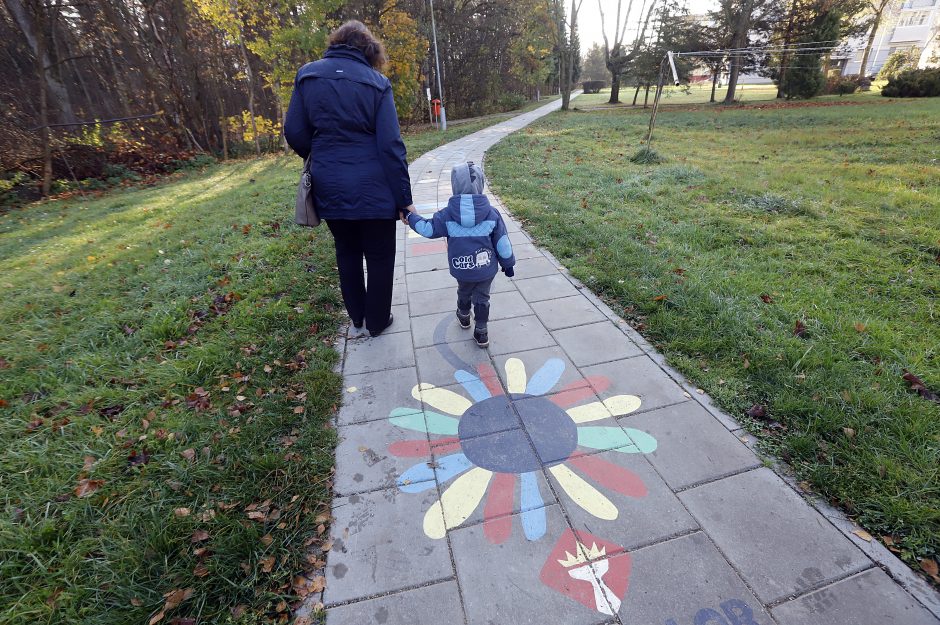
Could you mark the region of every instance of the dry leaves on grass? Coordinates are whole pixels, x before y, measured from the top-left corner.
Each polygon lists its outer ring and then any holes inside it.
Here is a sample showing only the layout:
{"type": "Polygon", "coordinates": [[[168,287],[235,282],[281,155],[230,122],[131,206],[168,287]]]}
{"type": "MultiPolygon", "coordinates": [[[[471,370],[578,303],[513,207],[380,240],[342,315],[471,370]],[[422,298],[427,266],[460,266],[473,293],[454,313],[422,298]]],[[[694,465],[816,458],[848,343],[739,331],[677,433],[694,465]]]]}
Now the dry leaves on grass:
{"type": "Polygon", "coordinates": [[[940,584],[940,567],[937,562],[937,561],[931,558],[923,558],[920,562],[921,569],[936,582],[940,584]]]}
{"type": "Polygon", "coordinates": [[[104,484],[104,480],[93,480],[88,478],[80,480],[74,491],[73,491],[77,497],[81,498],[90,496],[100,488],[104,484]]]}
{"type": "Polygon", "coordinates": [[[905,369],[904,372],[903,379],[909,383],[911,389],[925,399],[939,403],[940,403],[940,395],[927,388],[924,382],[917,376],[905,369]]]}
{"type": "Polygon", "coordinates": [[[802,320],[797,320],[794,327],[793,335],[799,338],[807,338],[807,328],[805,324],[802,320]]]}
{"type": "Polygon", "coordinates": [[[165,602],[160,612],[159,612],[150,619],[149,625],[153,625],[163,620],[167,612],[177,607],[190,598],[194,591],[193,587],[185,589],[174,589],[164,594],[165,602]]]}

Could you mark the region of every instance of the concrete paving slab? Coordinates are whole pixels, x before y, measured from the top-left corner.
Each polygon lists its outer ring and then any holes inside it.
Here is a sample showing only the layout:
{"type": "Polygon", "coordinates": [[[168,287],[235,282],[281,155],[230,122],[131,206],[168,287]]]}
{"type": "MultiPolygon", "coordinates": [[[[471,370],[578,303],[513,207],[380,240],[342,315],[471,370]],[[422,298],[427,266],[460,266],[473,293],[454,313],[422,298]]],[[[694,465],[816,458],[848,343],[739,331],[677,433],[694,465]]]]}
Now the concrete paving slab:
{"type": "Polygon", "coordinates": [[[391,411],[395,408],[406,405],[411,399],[411,390],[418,383],[417,370],[414,366],[386,371],[379,376],[371,373],[344,375],[342,398],[343,404],[338,413],[337,422],[340,426],[353,423],[374,421],[388,418],[391,411]]]}
{"type": "Polygon", "coordinates": [[[490,345],[489,352],[494,355],[506,354],[555,345],[554,340],[535,315],[530,316],[490,321],[488,325],[490,345]]]}
{"type": "Polygon", "coordinates": [[[863,554],[769,469],[762,468],[723,479],[688,490],[678,495],[705,531],[761,599],[769,604],[870,567],[871,563],[863,554]]]}
{"type": "MultiPolygon", "coordinates": [[[[449,271],[434,271],[417,274],[409,274],[407,280],[407,288],[409,295],[417,292],[441,289],[446,288],[453,288],[456,296],[456,280],[450,275],[449,271]]],[[[410,261],[406,261],[406,266],[408,265],[410,261]]]]}
{"type": "Polygon", "coordinates": [[[529,303],[578,295],[578,290],[563,276],[557,273],[553,275],[534,278],[522,278],[514,279],[515,285],[529,303]]]}
{"type": "Polygon", "coordinates": [[[709,480],[759,466],[761,462],[741,441],[723,427],[700,406],[692,401],[619,419],[622,425],[646,432],[657,440],[657,450],[647,456],[672,489],[678,490],[709,480]]]}
{"type": "MultiPolygon", "coordinates": [[[[499,355],[494,357],[496,373],[503,384],[504,388],[510,388],[515,392],[530,388],[531,394],[540,395],[553,395],[564,390],[582,389],[580,395],[593,396],[589,384],[559,346],[547,347],[499,355]],[[511,359],[522,362],[521,369],[516,362],[507,370],[507,362],[511,359]],[[537,376],[537,383],[530,386],[529,382],[537,376]],[[515,381],[510,385],[510,376],[515,381]],[[548,386],[548,382],[554,381],[553,385],[548,386]]],[[[573,402],[578,396],[570,396],[573,402]]]]}
{"type": "MultiPolygon", "coordinates": [[[[384,334],[377,337],[364,338],[348,341],[343,372],[347,374],[359,374],[415,366],[415,357],[413,349],[411,331],[394,333],[384,334]]],[[[407,320],[402,320],[395,323],[405,324],[407,320]]]]}
{"type": "Polygon", "coordinates": [[[915,601],[881,570],[875,568],[780,605],[773,609],[772,613],[779,625],[803,625],[809,623],[813,625],[936,625],[940,621],[915,601]]]}
{"type": "MultiPolygon", "coordinates": [[[[549,478],[572,527],[577,532],[586,532],[614,542],[624,550],[629,550],[697,529],[698,525],[676,496],[642,456],[634,453],[632,447],[619,450],[604,451],[590,456],[576,456],[563,463],[565,467],[590,485],[590,489],[576,490],[559,482],[558,477],[549,470],[549,478]],[[573,490],[574,496],[567,491],[573,490]]],[[[613,555],[617,551],[608,551],[607,555],[613,555]]]]}
{"type": "Polygon", "coordinates": [[[515,245],[513,247],[513,252],[517,260],[517,261],[532,258],[539,258],[544,257],[543,252],[536,246],[530,243],[515,245]]]}
{"type": "Polygon", "coordinates": [[[632,558],[632,565],[629,588],[619,613],[621,623],[667,625],[775,625],[760,603],[703,533],[697,532],[691,535],[678,538],[612,558],[632,558]]]}
{"type": "Polygon", "coordinates": [[[497,543],[507,537],[506,526],[510,521],[506,515],[539,509],[558,502],[548,485],[539,463],[523,430],[514,428],[474,437],[461,438],[461,450],[445,451],[440,447],[433,447],[436,474],[442,494],[442,509],[446,518],[463,518],[456,527],[464,527],[481,523],[490,525],[484,529],[488,542],[497,543]],[[457,461],[470,463],[471,468],[459,477],[454,475],[452,467],[457,461]],[[467,496],[469,481],[474,481],[482,485],[472,496],[467,496]],[[457,459],[460,453],[469,460],[457,459]],[[466,507],[475,503],[471,510],[466,507]]]}
{"type": "MultiPolygon", "coordinates": [[[[598,625],[610,622],[610,616],[589,608],[538,581],[539,571],[552,553],[553,540],[528,541],[521,529],[522,520],[520,514],[510,517],[511,536],[502,544],[490,545],[485,537],[483,524],[452,531],[450,535],[455,560],[459,563],[457,575],[463,594],[468,625],[492,625],[497,624],[530,625],[560,624],[571,625],[598,625]]],[[[566,528],[559,506],[549,506],[546,511],[546,534],[551,537],[560,536],[566,528]]],[[[582,582],[571,579],[564,587],[569,591],[582,582]]]]}
{"type": "Polygon", "coordinates": [[[523,245],[532,242],[530,237],[522,231],[512,232],[508,233],[509,239],[513,246],[519,245],[523,245]]]}
{"type": "Polygon", "coordinates": [[[327,610],[326,625],[438,625],[442,624],[455,625],[463,623],[463,614],[456,581],[447,581],[424,587],[392,594],[327,610]]]}
{"type": "Polygon", "coordinates": [[[560,273],[553,263],[543,256],[528,259],[518,260],[514,268],[516,277],[520,279],[531,278],[556,274],[560,273]]]}
{"type": "Polygon", "coordinates": [[[449,266],[448,257],[446,253],[434,254],[412,257],[408,258],[405,269],[408,274],[432,271],[443,271],[449,273],[449,266]]]}
{"type": "Polygon", "coordinates": [[[487,350],[479,348],[473,340],[421,348],[417,348],[414,352],[414,356],[417,363],[420,382],[441,386],[450,385],[456,381],[454,375],[457,370],[463,369],[473,372],[481,365],[490,366],[490,357],[487,350]]]}
{"type": "Polygon", "coordinates": [[[608,321],[598,323],[560,330],[551,333],[576,365],[583,366],[618,360],[643,354],[641,350],[633,343],[613,324],[608,321]]]}
{"type": "Polygon", "coordinates": [[[522,397],[513,402],[527,433],[534,443],[540,460],[547,466],[566,461],[570,457],[621,447],[632,444],[629,436],[594,395],[586,395],[582,402],[567,408],[557,405],[565,396],[557,395],[550,397],[522,397]],[[576,423],[575,416],[586,411],[590,416],[590,422],[576,423]]]}
{"type": "Polygon", "coordinates": [[[639,397],[641,403],[638,410],[645,411],[681,402],[687,401],[684,390],[664,373],[652,360],[645,356],[641,356],[582,368],[584,375],[596,379],[592,384],[602,399],[615,395],[629,394],[639,397]]]}
{"type": "Polygon", "coordinates": [[[606,317],[584,297],[578,295],[570,297],[534,302],[532,308],[548,330],[555,330],[605,321],[606,317]]]}
{"type": "Polygon", "coordinates": [[[505,319],[528,316],[533,314],[532,309],[522,296],[516,289],[491,294],[490,321],[505,319]]]}
{"type": "MultiPolygon", "coordinates": [[[[380,421],[337,427],[338,441],[336,452],[336,471],[333,488],[338,495],[350,495],[385,488],[395,487],[397,478],[416,463],[429,462],[431,457],[427,434],[398,427],[387,421],[380,421]]],[[[412,412],[420,423],[425,422],[419,405],[412,412]]],[[[415,402],[408,402],[400,407],[407,407],[415,402]]]]}
{"type": "Polygon", "coordinates": [[[326,605],[330,605],[404,589],[441,580],[454,574],[446,542],[429,538],[424,534],[423,525],[424,514],[438,500],[438,491],[433,487],[421,494],[403,493],[396,488],[335,499],[333,509],[334,522],[331,527],[333,547],[328,556],[326,572],[327,583],[324,597],[326,605]]]}
{"type": "Polygon", "coordinates": [[[446,312],[422,316],[414,316],[411,321],[415,347],[420,348],[442,343],[455,343],[469,341],[473,342],[472,329],[464,329],[460,327],[454,311],[450,310],[446,312]]]}
{"type": "Polygon", "coordinates": [[[412,316],[423,316],[450,311],[453,312],[456,310],[456,282],[453,285],[446,288],[434,290],[417,292],[410,295],[409,300],[410,309],[412,316]]]}

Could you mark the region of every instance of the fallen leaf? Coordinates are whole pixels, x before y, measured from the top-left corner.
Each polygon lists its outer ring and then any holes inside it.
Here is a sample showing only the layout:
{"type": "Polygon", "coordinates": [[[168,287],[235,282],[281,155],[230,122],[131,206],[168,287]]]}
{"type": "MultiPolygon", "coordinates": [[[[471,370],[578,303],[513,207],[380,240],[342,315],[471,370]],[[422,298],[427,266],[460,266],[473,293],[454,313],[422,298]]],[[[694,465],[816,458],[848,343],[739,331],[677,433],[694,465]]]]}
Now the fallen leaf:
{"type": "Polygon", "coordinates": [[[96,459],[94,456],[86,455],[83,459],[83,470],[88,471],[92,468],[96,461],[96,459]]]}
{"type": "Polygon", "coordinates": [[[767,413],[765,405],[760,404],[754,404],[746,413],[747,416],[752,418],[759,419],[764,419],[767,413]]]}
{"type": "Polygon", "coordinates": [[[920,561],[920,565],[923,571],[929,575],[935,577],[940,573],[940,569],[938,569],[938,565],[937,561],[931,558],[925,558],[920,561]]]}
{"type": "Polygon", "coordinates": [[[860,529],[851,532],[863,540],[867,542],[871,542],[873,537],[867,531],[860,529]]]}
{"type": "Polygon", "coordinates": [[[202,542],[209,539],[210,535],[207,531],[203,530],[197,530],[192,534],[191,539],[191,543],[197,543],[202,542]]]}
{"type": "Polygon", "coordinates": [[[296,406],[292,411],[296,414],[302,414],[304,411],[306,409],[302,406],[296,406]]]}
{"type": "Polygon", "coordinates": [[[208,575],[210,570],[202,564],[198,564],[193,571],[193,575],[200,578],[208,575]]]}
{"type": "Polygon", "coordinates": [[[318,576],[312,579],[309,588],[311,592],[320,592],[325,589],[326,585],[326,578],[323,576],[318,576]]]}
{"type": "Polygon", "coordinates": [[[87,479],[81,479],[78,485],[74,490],[75,495],[80,498],[89,496],[99,489],[104,484],[104,480],[94,480],[85,478],[87,479]]]}
{"type": "Polygon", "coordinates": [[[161,610],[149,620],[148,625],[154,625],[163,619],[165,615],[165,610],[161,610]]]}
{"type": "Polygon", "coordinates": [[[260,560],[261,568],[264,573],[270,573],[275,563],[275,557],[272,555],[260,560]]]}
{"type": "Polygon", "coordinates": [[[807,332],[807,328],[802,320],[797,320],[794,327],[793,335],[802,338],[806,338],[807,332]]]}
{"type": "Polygon", "coordinates": [[[844,426],[843,431],[847,438],[851,439],[855,437],[856,432],[853,428],[845,427],[844,426]]]}
{"type": "Polygon", "coordinates": [[[854,324],[854,327],[857,332],[861,333],[865,332],[867,328],[865,324],[858,322],[854,324]]]}
{"type": "Polygon", "coordinates": [[[139,466],[147,463],[150,459],[150,455],[146,449],[141,449],[139,453],[135,450],[132,450],[128,458],[128,462],[129,466],[139,466]]]}
{"type": "Polygon", "coordinates": [[[263,535],[260,540],[260,541],[263,545],[268,546],[272,544],[273,542],[273,538],[270,534],[263,535]]]}
{"type": "Polygon", "coordinates": [[[165,600],[165,604],[163,610],[167,611],[175,608],[190,598],[194,592],[194,588],[188,588],[186,589],[174,589],[164,594],[165,600]]]}
{"type": "Polygon", "coordinates": [[[909,383],[911,390],[915,391],[922,397],[928,400],[940,403],[940,395],[928,389],[923,381],[917,376],[904,369],[903,379],[909,383]]]}
{"type": "Polygon", "coordinates": [[[662,301],[666,300],[668,296],[666,295],[659,295],[652,298],[653,301],[662,301]]]}
{"type": "Polygon", "coordinates": [[[760,299],[765,303],[770,304],[774,302],[773,298],[768,294],[765,293],[760,295],[760,299]]]}
{"type": "Polygon", "coordinates": [[[182,457],[190,462],[195,461],[196,453],[194,449],[190,448],[185,450],[180,453],[182,457]]]}
{"type": "Polygon", "coordinates": [[[135,607],[140,607],[143,605],[143,601],[139,598],[135,597],[131,599],[130,603],[135,607]]]}
{"type": "Polygon", "coordinates": [[[189,516],[191,514],[191,510],[189,508],[182,507],[174,509],[174,515],[181,518],[189,516]]]}

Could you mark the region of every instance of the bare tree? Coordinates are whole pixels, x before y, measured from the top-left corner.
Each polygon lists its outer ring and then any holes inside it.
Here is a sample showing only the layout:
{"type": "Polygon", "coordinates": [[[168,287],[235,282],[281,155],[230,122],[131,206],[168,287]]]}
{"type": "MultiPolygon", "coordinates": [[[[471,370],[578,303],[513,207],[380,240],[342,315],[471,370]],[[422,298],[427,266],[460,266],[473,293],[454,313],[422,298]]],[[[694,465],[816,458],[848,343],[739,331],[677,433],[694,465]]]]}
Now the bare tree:
{"type": "MultiPolygon", "coordinates": [[[[618,0],[613,41],[613,46],[607,36],[604,10],[600,0],[598,0],[598,6],[600,13],[604,43],[605,63],[608,70],[611,74],[611,91],[608,103],[613,104],[619,103],[620,80],[625,69],[638,53],[645,39],[645,34],[656,4],[658,0],[652,0],[641,28],[638,26],[638,33],[629,52],[624,45],[624,41],[626,34],[634,0],[629,0],[624,17],[621,23],[622,0],[618,0]]],[[[640,12],[641,17],[646,5],[646,0],[644,0],[640,12]]]]}
{"type": "Polygon", "coordinates": [[[875,38],[882,21],[885,10],[895,4],[897,0],[868,0],[868,8],[872,13],[872,21],[871,28],[863,55],[859,71],[859,76],[865,76],[871,51],[873,47],[875,38]]]}

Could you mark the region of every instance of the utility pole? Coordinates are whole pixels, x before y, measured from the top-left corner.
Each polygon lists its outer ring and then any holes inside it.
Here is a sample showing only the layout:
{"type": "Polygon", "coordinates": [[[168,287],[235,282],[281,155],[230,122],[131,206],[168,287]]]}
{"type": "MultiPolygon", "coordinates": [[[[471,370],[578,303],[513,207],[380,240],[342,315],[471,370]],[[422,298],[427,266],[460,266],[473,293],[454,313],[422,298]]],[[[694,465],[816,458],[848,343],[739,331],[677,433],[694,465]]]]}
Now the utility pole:
{"type": "Polygon", "coordinates": [[[434,44],[436,69],[439,97],[441,101],[440,115],[441,125],[441,130],[446,131],[447,127],[445,106],[444,101],[444,96],[442,88],[438,46],[436,32],[436,25],[434,15],[433,0],[429,0],[432,25],[432,33],[434,44]]]}

